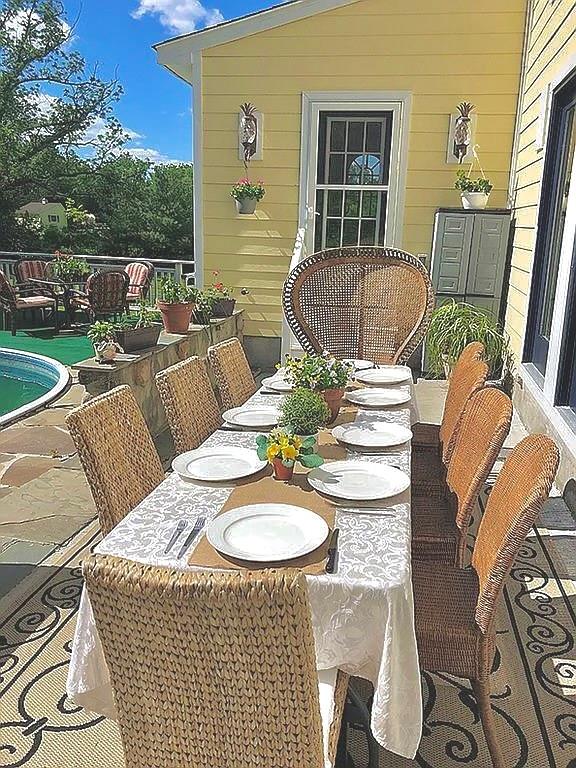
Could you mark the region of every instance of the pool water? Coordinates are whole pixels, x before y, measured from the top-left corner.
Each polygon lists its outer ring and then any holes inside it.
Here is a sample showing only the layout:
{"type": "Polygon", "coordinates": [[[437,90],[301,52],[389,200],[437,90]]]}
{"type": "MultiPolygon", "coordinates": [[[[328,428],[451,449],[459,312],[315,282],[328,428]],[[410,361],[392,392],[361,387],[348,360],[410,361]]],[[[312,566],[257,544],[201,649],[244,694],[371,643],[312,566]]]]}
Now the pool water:
{"type": "Polygon", "coordinates": [[[52,385],[46,385],[31,381],[10,377],[0,369],[0,416],[8,413],[40,397],[50,390],[52,385]]]}

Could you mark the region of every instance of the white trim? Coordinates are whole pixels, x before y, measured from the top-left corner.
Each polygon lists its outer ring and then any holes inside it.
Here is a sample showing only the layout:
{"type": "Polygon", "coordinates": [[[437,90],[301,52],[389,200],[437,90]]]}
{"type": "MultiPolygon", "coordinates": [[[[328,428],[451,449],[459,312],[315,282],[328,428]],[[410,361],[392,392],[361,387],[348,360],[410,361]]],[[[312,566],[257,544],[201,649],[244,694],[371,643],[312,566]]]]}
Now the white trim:
{"type": "Polygon", "coordinates": [[[154,45],[159,63],[189,82],[194,75],[189,70],[189,55],[201,52],[203,50],[265,31],[333,9],[353,4],[360,0],[297,0],[293,2],[263,10],[250,16],[233,20],[189,34],[167,40],[154,45]]]}
{"type": "Polygon", "coordinates": [[[202,288],[204,284],[203,266],[204,262],[203,253],[203,122],[202,87],[202,54],[200,53],[191,57],[193,61],[192,72],[193,106],[193,171],[194,181],[193,188],[194,192],[193,196],[194,238],[194,266],[195,284],[198,288],[202,288]]]}
{"type": "Polygon", "coordinates": [[[560,411],[561,407],[554,406],[544,398],[542,396],[542,390],[530,371],[530,364],[521,363],[520,368],[520,375],[523,385],[538,404],[554,429],[573,455],[576,461],[576,451],[571,448],[575,445],[575,431],[571,429],[565,418],[561,415],[560,411]]]}
{"type": "MultiPolygon", "coordinates": [[[[389,195],[389,216],[386,223],[387,239],[386,245],[399,248],[402,246],[406,179],[408,152],[408,136],[412,94],[404,91],[344,91],[342,92],[303,92],[302,97],[302,114],[299,207],[299,228],[306,226],[310,219],[310,208],[314,205],[315,173],[317,156],[319,112],[324,110],[345,111],[393,111],[393,125],[390,160],[389,195]]],[[[313,252],[313,227],[308,226],[306,246],[309,252],[313,252]]]]}

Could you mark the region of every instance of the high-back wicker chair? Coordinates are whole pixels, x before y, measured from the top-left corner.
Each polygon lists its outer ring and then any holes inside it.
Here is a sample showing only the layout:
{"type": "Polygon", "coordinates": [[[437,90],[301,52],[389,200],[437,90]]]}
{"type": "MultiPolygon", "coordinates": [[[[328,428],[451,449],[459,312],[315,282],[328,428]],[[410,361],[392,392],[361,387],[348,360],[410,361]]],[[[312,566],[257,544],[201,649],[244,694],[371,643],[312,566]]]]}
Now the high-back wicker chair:
{"type": "Polygon", "coordinates": [[[85,561],[84,572],[87,588],[110,673],[127,768],[171,768],[178,766],[217,768],[325,768],[325,749],[333,762],[348,676],[339,674],[329,740],[323,734],[311,617],[304,575],[294,570],[271,571],[254,574],[181,572],[98,555],[85,561]]]}
{"type": "Polygon", "coordinates": [[[122,270],[100,270],[89,276],[86,283],[85,292],[71,291],[70,309],[85,311],[92,320],[100,316],[108,316],[121,314],[125,311],[127,304],[127,296],[129,285],[129,278],[126,272],[122,270]]]}
{"type": "Polygon", "coordinates": [[[48,270],[48,266],[49,262],[41,259],[22,259],[14,264],[14,272],[18,288],[25,290],[28,296],[45,296],[50,298],[54,298],[54,293],[51,287],[47,285],[42,285],[31,281],[31,279],[50,280],[51,276],[48,270]]]}
{"type": "Polygon", "coordinates": [[[156,376],[157,386],[167,417],[176,452],[179,454],[196,448],[220,426],[222,421],[218,404],[208,374],[206,362],[198,357],[192,357],[159,372],[156,376]]]}
{"type": "Polygon", "coordinates": [[[405,252],[390,248],[368,247],[350,247],[333,249],[312,254],[297,265],[288,276],[283,289],[283,308],[289,326],[304,350],[313,353],[328,352],[339,358],[360,358],[382,363],[400,363],[406,361],[422,339],[428,327],[434,305],[434,291],[427,271],[419,259],[405,252]]]}
{"type": "Polygon", "coordinates": [[[79,458],[89,483],[104,536],[119,522],[163,480],[164,474],[161,462],[139,407],[129,387],[124,385],[96,397],[71,412],[66,419],[66,424],[78,451],[79,458]]]}
{"type": "Polygon", "coordinates": [[[489,679],[495,651],[494,619],[496,606],[506,578],[522,545],[550,491],[558,467],[559,455],[556,445],[545,435],[533,435],[526,438],[515,447],[506,461],[492,490],[478,531],[472,559],[472,569],[464,570],[441,564],[414,563],[413,575],[416,630],[421,667],[432,672],[442,672],[471,680],[494,768],[502,768],[510,764],[504,761],[492,717],[489,679]]]}
{"type": "Polygon", "coordinates": [[[10,322],[11,334],[15,337],[17,329],[18,316],[28,310],[41,310],[44,314],[47,309],[53,313],[56,328],[58,328],[57,299],[42,295],[29,295],[29,291],[24,288],[16,288],[9,281],[2,270],[0,270],[0,312],[4,316],[8,316],[10,322]]]}
{"type": "Polygon", "coordinates": [[[446,479],[446,496],[414,493],[412,497],[412,550],[414,559],[438,561],[463,566],[470,520],[479,495],[498,456],[510,429],[513,408],[510,398],[503,392],[494,388],[484,388],[476,393],[468,400],[448,467],[446,479]]]}
{"type": "Polygon", "coordinates": [[[208,358],[216,380],[223,409],[225,410],[243,405],[258,389],[241,343],[237,338],[232,338],[208,348],[208,358]]]}
{"type": "Polygon", "coordinates": [[[125,266],[125,271],[129,278],[129,286],[127,296],[127,301],[133,303],[142,301],[146,299],[154,274],[154,265],[148,261],[142,261],[138,262],[132,262],[125,266]]]}

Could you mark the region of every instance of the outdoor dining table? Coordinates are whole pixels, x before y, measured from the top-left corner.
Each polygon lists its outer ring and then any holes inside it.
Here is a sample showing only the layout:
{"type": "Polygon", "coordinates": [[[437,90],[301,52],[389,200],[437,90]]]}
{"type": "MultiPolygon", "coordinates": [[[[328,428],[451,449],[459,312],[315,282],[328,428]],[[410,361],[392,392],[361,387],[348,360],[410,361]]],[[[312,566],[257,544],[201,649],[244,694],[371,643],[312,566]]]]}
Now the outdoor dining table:
{"type": "MultiPolygon", "coordinates": [[[[338,566],[335,572],[306,575],[314,630],[318,670],[338,668],[349,674],[367,679],[374,685],[371,725],[373,735],[384,748],[409,759],[415,758],[422,731],[422,708],[420,674],[415,634],[411,568],[410,488],[398,496],[372,503],[334,501],[339,538],[338,566]]],[[[178,560],[178,546],[163,554],[177,522],[184,517],[192,521],[202,515],[209,521],[217,515],[234,489],[234,482],[224,486],[184,482],[173,472],[97,545],[95,553],[117,556],[142,563],[182,570],[192,569],[187,561],[193,548],[178,560]]],[[[116,718],[111,682],[86,591],[83,592],[79,612],[67,685],[68,696],[77,704],[109,718],[116,718]]],[[[406,405],[383,409],[357,409],[354,424],[371,424],[377,421],[393,422],[408,427],[419,419],[413,397],[406,405]]],[[[347,457],[399,467],[410,474],[410,442],[378,453],[358,453],[347,449],[347,457]]],[[[256,432],[220,429],[204,442],[203,447],[232,445],[254,448],[256,432]]],[[[260,390],[247,404],[278,405],[280,396],[260,390]]],[[[403,384],[394,389],[412,390],[412,384],[403,384]]]]}

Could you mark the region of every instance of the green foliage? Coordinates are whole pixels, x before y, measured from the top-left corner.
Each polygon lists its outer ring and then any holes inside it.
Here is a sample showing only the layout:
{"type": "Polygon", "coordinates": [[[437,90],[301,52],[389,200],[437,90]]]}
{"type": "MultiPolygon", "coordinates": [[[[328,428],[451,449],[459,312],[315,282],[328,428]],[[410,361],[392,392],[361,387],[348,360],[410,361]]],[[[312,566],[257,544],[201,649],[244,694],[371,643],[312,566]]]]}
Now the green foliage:
{"type": "Polygon", "coordinates": [[[125,314],[119,319],[115,325],[115,329],[120,330],[144,328],[148,328],[161,322],[161,316],[159,311],[141,301],[136,311],[125,314]]]}
{"type": "Polygon", "coordinates": [[[489,194],[493,188],[493,185],[485,178],[480,178],[472,179],[465,170],[457,170],[457,177],[455,183],[455,188],[462,192],[482,193],[489,194]]]}
{"type": "Polygon", "coordinates": [[[426,346],[431,370],[434,374],[442,376],[447,368],[451,369],[466,346],[473,341],[478,341],[484,344],[486,361],[490,368],[490,378],[505,377],[512,374],[514,367],[514,362],[508,336],[491,315],[473,305],[451,301],[434,310],[426,339],[426,346]]]}
{"type": "Polygon", "coordinates": [[[97,344],[103,342],[115,340],[115,331],[116,329],[114,323],[105,321],[95,321],[89,328],[87,332],[87,337],[93,344],[97,344]]]}
{"type": "Polygon", "coordinates": [[[248,199],[255,199],[259,201],[265,196],[265,190],[262,181],[252,182],[247,178],[243,178],[234,184],[230,194],[235,200],[248,199]]]}
{"type": "Polygon", "coordinates": [[[286,396],[281,406],[282,414],[280,424],[296,434],[301,435],[314,435],[318,429],[328,423],[330,416],[330,409],[321,395],[309,389],[299,388],[286,396]]]}
{"type": "Polygon", "coordinates": [[[286,355],[285,359],[286,375],[287,380],[296,388],[304,388],[319,391],[344,388],[350,379],[353,371],[353,366],[343,362],[329,355],[311,355],[305,352],[300,358],[286,355]]]}
{"type": "Polygon", "coordinates": [[[273,430],[267,435],[258,435],[256,439],[257,453],[260,460],[272,462],[279,458],[285,466],[292,467],[297,461],[307,468],[318,467],[324,463],[324,459],[315,452],[315,438],[311,436],[303,439],[289,430],[278,427],[273,430]]]}
{"type": "Polygon", "coordinates": [[[81,278],[91,273],[90,266],[82,259],[71,255],[69,256],[61,256],[55,259],[51,263],[51,268],[55,277],[65,281],[74,279],[79,276],[81,278]]]}
{"type": "Polygon", "coordinates": [[[193,303],[197,300],[198,292],[193,286],[187,286],[183,281],[176,281],[171,275],[162,279],[160,283],[160,300],[169,304],[193,303]]]}
{"type": "Polygon", "coordinates": [[[214,312],[214,305],[217,300],[217,298],[210,289],[203,291],[197,291],[195,301],[195,319],[200,324],[208,324],[214,312]]]}

